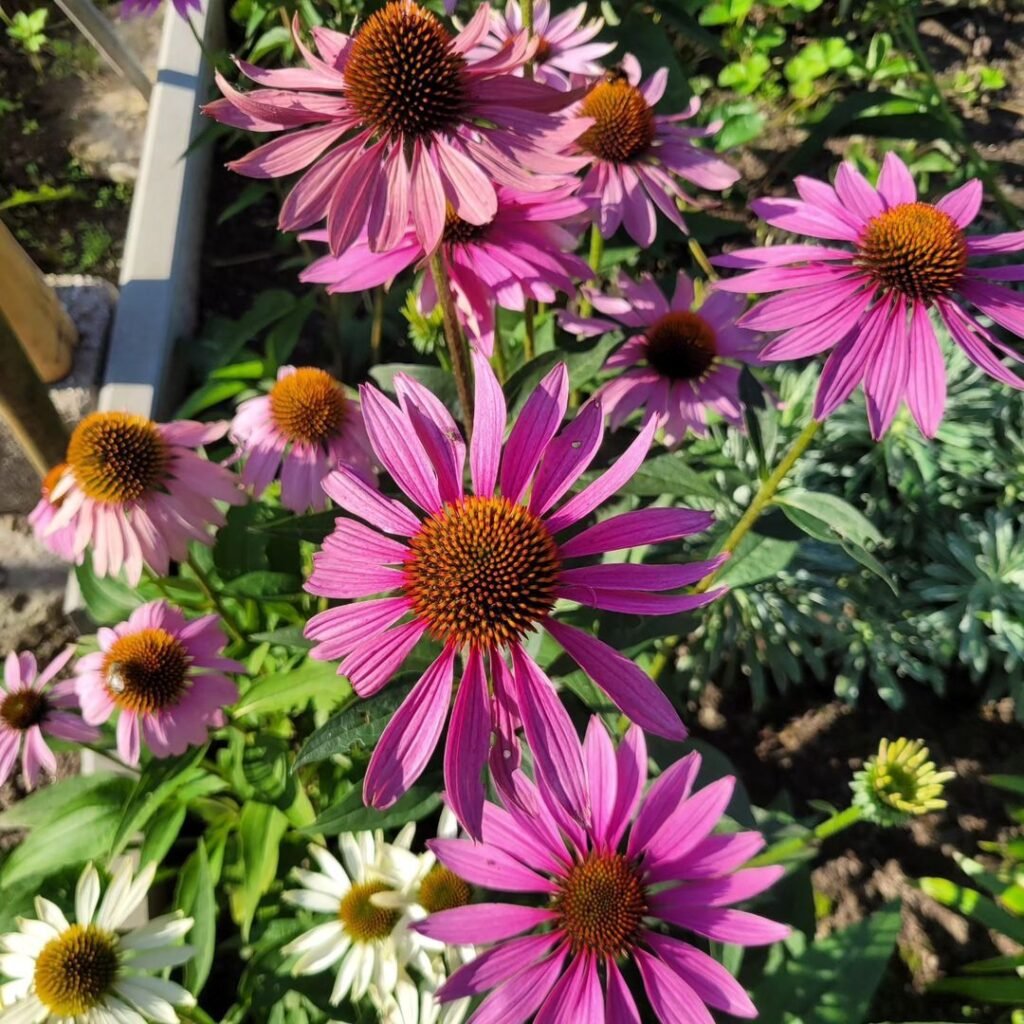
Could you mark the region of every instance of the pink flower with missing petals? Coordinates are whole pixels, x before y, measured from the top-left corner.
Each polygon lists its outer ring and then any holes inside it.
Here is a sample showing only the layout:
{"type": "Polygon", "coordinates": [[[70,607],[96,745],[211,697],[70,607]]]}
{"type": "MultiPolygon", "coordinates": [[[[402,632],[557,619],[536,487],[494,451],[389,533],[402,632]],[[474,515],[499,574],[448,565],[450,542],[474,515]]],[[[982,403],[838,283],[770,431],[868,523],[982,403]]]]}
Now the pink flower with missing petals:
{"type": "Polygon", "coordinates": [[[753,1018],[758,1012],[746,993],[723,966],[676,932],[740,946],[768,945],[788,936],[789,927],[729,906],[761,894],[782,876],[783,867],[741,868],[765,843],[759,832],[712,834],[732,796],[735,780],[728,776],[692,793],[702,759],[694,752],[664,771],[644,796],[648,760],[642,731],[632,726],[616,751],[600,719],[593,717],[580,756],[586,767],[586,805],[569,805],[539,777],[535,786],[519,771],[500,793],[503,807],[490,802],[484,808],[482,842],[441,838],[427,844],[443,865],[471,884],[515,894],[516,902],[473,904],[436,913],[414,927],[424,935],[443,943],[488,946],[474,961],[455,972],[437,994],[442,1002],[489,993],[467,1024],[499,1021],[640,1023],[639,1011],[621,970],[625,963],[635,967],[655,1015],[664,1024],[714,1024],[708,1006],[738,1017],[753,1018]]]}
{"type": "MultiPolygon", "coordinates": [[[[546,303],[555,302],[558,292],[575,293],[575,280],[592,277],[590,266],[572,252],[580,234],[571,225],[583,226],[588,205],[574,195],[578,183],[573,179],[540,194],[499,186],[495,218],[483,226],[461,221],[451,208],[448,212],[440,250],[461,322],[470,338],[488,358],[493,354],[496,305],[506,309],[523,311],[527,298],[546,303]]],[[[390,283],[400,271],[423,260],[427,253],[411,229],[395,249],[387,253],[372,253],[365,235],[341,256],[326,256],[312,263],[301,275],[302,281],[324,283],[330,292],[350,292],[390,283]]],[[[434,309],[438,297],[431,272],[425,276],[420,302],[425,311],[434,309]]],[[[304,234],[305,239],[327,242],[326,230],[304,234]]]]}
{"type": "Polygon", "coordinates": [[[117,747],[120,758],[128,765],[138,764],[143,741],[157,759],[181,754],[191,747],[205,743],[210,729],[224,726],[223,708],[238,700],[238,687],[224,674],[245,672],[244,665],[221,655],[225,640],[217,615],[210,615],[190,621],[164,601],[154,601],[137,608],[127,621],[111,629],[101,628],[98,633],[100,651],[81,657],[76,666],[76,688],[85,720],[94,725],[102,724],[118,711],[117,747]]]}
{"type": "MultiPolygon", "coordinates": [[[[616,48],[615,42],[592,42],[605,25],[603,19],[595,18],[585,21],[588,6],[585,1],[552,17],[549,0],[538,0],[533,7],[534,34],[538,41],[533,63],[536,78],[556,88],[567,90],[570,86],[570,76],[597,77],[603,70],[599,60],[616,48]]],[[[469,56],[492,56],[524,30],[522,10],[518,0],[507,0],[503,17],[494,11],[489,34],[469,56]]]]}
{"type": "Polygon", "coordinates": [[[75,713],[79,706],[71,680],[49,685],[74,654],[74,647],[69,647],[50,662],[42,672],[37,674],[37,661],[31,653],[8,653],[4,667],[4,684],[0,688],[0,785],[4,784],[10,776],[21,752],[23,781],[26,789],[34,789],[44,771],[52,777],[56,775],[57,762],[44,737],[48,735],[69,742],[95,742],[99,737],[99,731],[86,723],[75,713]]]}
{"type": "Polygon", "coordinates": [[[411,0],[393,0],[366,20],[354,36],[314,28],[318,57],[295,39],[308,67],[267,71],[239,61],[240,70],[262,88],[243,95],[217,76],[224,98],[208,105],[204,112],[224,123],[257,132],[287,132],[230,165],[238,173],[267,179],[305,171],[283,205],[279,223],[282,230],[302,230],[326,219],[330,252],[340,255],[365,232],[373,252],[386,252],[401,243],[411,219],[420,242],[429,253],[441,242],[448,204],[467,224],[484,225],[493,220],[498,206],[494,182],[540,192],[549,186],[545,174],[571,172],[580,164],[560,154],[582,126],[550,116],[567,104],[566,94],[515,74],[531,56],[536,46],[521,32],[497,53],[475,61],[467,55],[487,34],[491,17],[489,5],[482,3],[467,26],[453,38],[435,15],[411,0]]]}
{"type": "Polygon", "coordinates": [[[572,123],[585,118],[588,126],[571,148],[590,164],[579,193],[591,202],[601,234],[608,239],[622,226],[641,247],[652,244],[656,234],[656,207],[684,233],[687,228],[675,204],[678,198],[697,204],[678,184],[677,177],[715,192],[728,188],[739,178],[738,172],[712,153],[693,146],[691,139],[713,135],[720,127],[686,128],[677,124],[694,116],[701,106],[696,97],[682,114],[658,115],[654,110],[668,83],[668,70],[663,67],[643,83],[637,58],[627,53],[619,67],[594,84],[573,111],[572,123]]]}
{"type": "Polygon", "coordinates": [[[596,392],[609,416],[612,429],[617,429],[638,409],[657,418],[663,429],[665,443],[673,448],[682,441],[688,430],[699,436],[707,436],[707,410],[713,410],[734,427],[743,427],[743,412],[739,395],[741,365],[758,363],[759,336],[735,324],[746,307],[742,298],[712,290],[698,309],[694,310],[694,283],[680,271],[671,304],[648,274],[635,281],[620,272],[618,296],[606,296],[587,288],[593,307],[605,317],[581,317],[565,313],[561,322],[570,332],[587,337],[613,330],[620,325],[642,332],[629,338],[605,363],[605,369],[622,371],[596,392]]]}
{"type": "Polygon", "coordinates": [[[763,360],[794,360],[832,350],[822,372],[813,416],[825,419],[862,383],[872,435],[881,439],[904,400],[923,434],[934,437],[942,418],[946,399],[945,366],[930,314],[935,312],[968,358],[994,379],[1014,388],[1024,388],[1024,381],[1005,366],[998,355],[1023,358],[976,319],[979,312],[1019,337],[1024,337],[1024,296],[1002,284],[1024,280],[1024,266],[974,267],[975,260],[1024,252],[1024,231],[968,237],[964,231],[978,215],[983,196],[982,183],[973,179],[932,205],[919,200],[910,171],[893,152],[885,156],[876,191],[850,163],[840,164],[833,187],[811,178],[794,179],[800,199],[761,199],[751,207],[773,227],[833,244],[787,244],[741,250],[712,260],[718,265],[749,271],[719,283],[716,288],[741,293],[782,293],[757,304],[739,321],[743,326],[780,333],[761,351],[763,360]]]}
{"type": "Polygon", "coordinates": [[[241,474],[243,483],[259,497],[279,473],[281,482],[281,503],[296,513],[325,508],[329,502],[321,487],[321,481],[336,465],[347,465],[369,482],[373,479],[372,458],[358,406],[345,395],[340,383],[325,371],[317,368],[284,366],[279,370],[277,382],[268,394],[248,399],[238,407],[230,429],[231,436],[244,463],[241,474]]]}
{"type": "Polygon", "coordinates": [[[190,540],[212,545],[208,527],[225,525],[225,517],[214,501],[240,505],[244,500],[234,475],[223,467],[199,457],[195,449],[224,435],[228,424],[179,421],[161,425],[137,414],[97,411],[78,423],[69,442],[66,465],[43,497],[49,507],[37,508],[34,527],[41,540],[56,550],[50,538],[60,535],[63,548],[72,529],[71,553],[78,564],[83,562],[86,550],[91,550],[93,571],[99,576],[114,575],[124,569],[129,583],[138,584],[145,565],[161,576],[168,572],[170,561],[186,559],[190,540]]]}
{"type": "Polygon", "coordinates": [[[490,757],[492,774],[505,775],[519,763],[518,729],[523,728],[538,770],[553,788],[582,803],[586,791],[573,726],[552,685],[524,645],[529,633],[545,630],[630,719],[657,735],[680,739],[686,734],[672,703],[642,669],[590,633],[551,617],[558,599],[625,614],[668,615],[699,607],[718,595],[678,593],[712,571],[722,559],[686,564],[594,563],[594,555],[677,539],[711,525],[712,515],[683,508],[648,508],[615,516],[566,537],[635,473],[649,449],[655,428],[653,419],[610,468],[568,500],[563,500],[596,456],[604,432],[601,404],[589,401],[572,422],[560,430],[569,395],[565,364],[557,365],[529,396],[504,445],[507,403],[486,358],[474,352],[476,413],[469,453],[471,493],[462,486],[466,447],[456,422],[436,397],[408,377],[396,376],[397,407],[372,386],[361,390],[364,419],[376,455],[415,508],[375,492],[344,467],[327,477],[323,488],[347,512],[316,556],[306,589],[318,595],[355,601],[317,614],[306,627],[316,659],[342,659],[339,669],[363,698],[386,687],[421,638],[436,640],[443,648],[385,728],[365,775],[364,797],[371,806],[387,807],[400,797],[425,768],[445,729],[459,656],[463,666],[452,709],[444,761],[447,796],[454,811],[470,833],[479,837],[484,798],[483,768],[490,757]]]}
{"type": "Polygon", "coordinates": [[[42,482],[40,499],[27,518],[37,540],[59,557],[70,562],[76,560],[74,544],[75,530],[73,525],[69,523],[51,532],[49,528],[61,505],[52,500],[52,491],[67,469],[66,463],[61,463],[50,470],[42,482]]]}
{"type": "MultiPolygon", "coordinates": [[[[129,18],[142,15],[146,17],[153,16],[164,0],[122,0],[120,10],[121,18],[129,18]]],[[[190,11],[200,12],[202,8],[202,0],[171,0],[178,15],[188,21],[190,11]]]]}

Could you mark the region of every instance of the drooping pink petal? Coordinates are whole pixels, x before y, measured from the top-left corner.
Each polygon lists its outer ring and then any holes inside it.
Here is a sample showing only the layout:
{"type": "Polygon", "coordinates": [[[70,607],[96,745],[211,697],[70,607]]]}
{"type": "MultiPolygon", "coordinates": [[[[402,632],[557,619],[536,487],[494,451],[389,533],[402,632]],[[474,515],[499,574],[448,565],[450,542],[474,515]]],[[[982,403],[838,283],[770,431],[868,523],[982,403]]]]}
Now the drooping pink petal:
{"type": "Polygon", "coordinates": [[[606,987],[605,1020],[606,1024],[641,1024],[641,1019],[632,995],[616,963],[612,960],[608,960],[605,965],[606,969],[606,987]]]}
{"type": "Polygon", "coordinates": [[[791,930],[788,926],[748,912],[727,908],[712,908],[684,907],[664,918],[670,923],[716,941],[745,946],[769,945],[787,938],[791,930]]]}
{"type": "Polygon", "coordinates": [[[483,825],[484,789],[483,772],[490,746],[491,721],[487,683],[482,654],[478,648],[472,648],[466,657],[465,666],[453,709],[444,758],[445,789],[447,802],[462,825],[473,838],[481,838],[483,825]]]}
{"type": "Polygon", "coordinates": [[[556,984],[535,1017],[535,1024],[561,1024],[565,1021],[586,1021],[590,1024],[604,1024],[604,1007],[593,954],[581,953],[575,955],[566,971],[556,984]]]}
{"type": "Polygon", "coordinates": [[[906,399],[912,415],[925,436],[934,438],[942,419],[946,398],[946,374],[943,356],[926,307],[916,302],[912,308],[909,338],[910,369],[907,384],[906,399]]]}
{"type": "MultiPolygon", "coordinates": [[[[456,971],[437,992],[438,999],[442,1002],[481,994],[504,982],[547,954],[561,937],[556,931],[543,934],[509,939],[481,953],[473,960],[456,971]]],[[[428,934],[418,925],[416,931],[428,934]]],[[[491,906],[507,907],[511,906],[499,904],[491,906]]],[[[515,911],[524,909],[515,905],[515,911]]]]}
{"type": "Polygon", "coordinates": [[[662,1024],[714,1024],[714,1020],[704,1003],[693,989],[676,973],[660,960],[641,949],[636,949],[634,958],[639,968],[645,989],[652,1006],[662,1024]]]}

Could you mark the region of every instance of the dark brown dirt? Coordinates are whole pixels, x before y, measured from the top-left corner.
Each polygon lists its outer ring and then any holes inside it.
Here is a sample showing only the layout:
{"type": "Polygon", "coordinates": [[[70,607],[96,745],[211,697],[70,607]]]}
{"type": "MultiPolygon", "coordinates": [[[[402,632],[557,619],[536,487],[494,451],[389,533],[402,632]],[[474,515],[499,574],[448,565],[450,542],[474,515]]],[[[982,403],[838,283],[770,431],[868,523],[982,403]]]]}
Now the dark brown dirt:
{"type": "Polygon", "coordinates": [[[948,810],[918,819],[907,829],[882,829],[866,824],[857,825],[825,842],[812,875],[825,910],[817,922],[820,935],[850,925],[896,897],[903,901],[903,926],[898,953],[876,1005],[886,1020],[961,1019],[957,1005],[925,994],[927,984],[973,960],[1013,951],[1002,937],[990,933],[935,903],[914,887],[911,880],[931,875],[966,882],[953,857],[954,851],[976,857],[979,841],[1005,840],[1024,831],[1007,817],[1004,796],[983,781],[987,774],[1024,772],[1024,729],[1015,721],[1010,700],[978,706],[970,693],[955,692],[943,700],[923,689],[914,693],[911,708],[899,713],[868,697],[857,708],[827,699],[811,688],[753,714],[741,696],[726,696],[711,686],[696,709],[699,734],[731,757],[755,804],[768,805],[783,791],[791,796],[797,814],[815,816],[810,800],[825,800],[840,808],[850,802],[849,781],[883,737],[908,736],[926,741],[937,764],[955,770],[958,776],[947,785],[948,810]]]}

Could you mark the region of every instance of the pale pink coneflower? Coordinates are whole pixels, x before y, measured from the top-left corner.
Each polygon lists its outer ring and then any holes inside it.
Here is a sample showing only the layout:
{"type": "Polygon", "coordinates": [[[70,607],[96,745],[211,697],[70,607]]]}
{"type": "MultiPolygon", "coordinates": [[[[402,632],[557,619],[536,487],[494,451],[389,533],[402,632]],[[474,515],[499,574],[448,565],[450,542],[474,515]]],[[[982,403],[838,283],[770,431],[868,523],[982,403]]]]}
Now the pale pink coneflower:
{"type": "Polygon", "coordinates": [[[712,290],[696,310],[693,281],[680,271],[671,302],[648,274],[635,281],[620,272],[616,295],[604,295],[591,289],[584,290],[600,316],[582,317],[567,313],[561,317],[566,330],[585,338],[623,327],[635,333],[607,359],[604,368],[617,373],[596,392],[609,416],[611,428],[616,429],[638,410],[658,418],[666,445],[673,447],[682,442],[688,430],[701,437],[708,436],[707,412],[713,411],[734,427],[743,428],[743,411],[739,396],[742,365],[756,363],[760,337],[735,323],[746,308],[741,297],[712,290]]]}
{"type": "Polygon", "coordinates": [[[372,457],[357,403],[347,396],[342,385],[326,371],[311,367],[282,366],[271,392],[241,402],[231,423],[230,434],[242,463],[241,480],[258,498],[276,477],[281,479],[281,504],[297,513],[325,508],[329,502],[320,485],[325,475],[339,465],[347,465],[369,482],[373,479],[372,457]]]}
{"type": "Polygon", "coordinates": [[[583,126],[551,116],[568,102],[567,94],[515,74],[533,54],[536,45],[522,32],[497,53],[476,61],[467,54],[485,38],[491,24],[491,8],[483,3],[463,30],[453,37],[435,15],[412,0],[392,0],[349,36],[322,28],[313,29],[318,56],[295,38],[307,67],[267,70],[239,61],[240,70],[261,88],[243,94],[218,75],[224,98],[205,106],[205,112],[223,123],[256,132],[285,133],[229,165],[238,173],[257,178],[276,178],[304,171],[281,208],[280,229],[299,231],[325,220],[331,253],[341,254],[365,232],[372,250],[384,252],[399,244],[411,221],[426,252],[433,252],[442,239],[448,205],[467,224],[486,225],[498,210],[495,183],[536,190],[548,188],[547,174],[574,170],[579,164],[561,153],[583,126]]]}
{"type": "MultiPolygon", "coordinates": [[[[522,312],[528,298],[541,303],[555,302],[558,292],[575,293],[575,281],[593,276],[588,264],[573,253],[588,207],[574,195],[578,183],[573,179],[543,193],[533,193],[499,186],[495,218],[480,226],[463,221],[449,208],[439,254],[448,277],[459,320],[474,344],[489,358],[494,350],[495,306],[522,312]]],[[[328,292],[351,292],[389,283],[408,266],[422,263],[427,253],[411,229],[394,250],[386,253],[371,253],[366,236],[340,256],[322,256],[301,274],[302,281],[326,284],[328,292]]],[[[425,313],[436,308],[437,294],[431,270],[427,269],[419,299],[425,313]]],[[[326,230],[305,234],[308,240],[327,242],[326,230]]]]}
{"type": "MultiPolygon", "coordinates": [[[[583,1],[552,17],[549,0],[539,0],[533,6],[533,31],[537,41],[533,62],[533,73],[536,78],[556,88],[569,90],[572,76],[597,77],[603,70],[599,61],[617,47],[615,42],[593,42],[604,26],[603,18],[586,19],[588,5],[583,1]]],[[[518,0],[507,0],[503,16],[495,10],[488,35],[469,56],[492,56],[524,30],[522,9],[518,0]]]]}
{"type": "Polygon", "coordinates": [[[1024,266],[974,266],[974,261],[1024,252],[1024,231],[970,236],[964,231],[977,218],[983,197],[981,181],[973,179],[933,204],[919,201],[911,172],[897,155],[888,153],[875,188],[849,163],[840,164],[833,186],[804,176],[794,179],[800,199],[760,199],[751,204],[755,212],[775,228],[833,244],[786,244],[740,250],[712,260],[716,265],[748,271],[717,284],[717,288],[742,293],[782,293],[757,304],[739,321],[750,328],[779,333],[760,353],[766,361],[800,359],[832,349],[823,369],[814,407],[814,418],[825,419],[863,384],[872,436],[882,438],[904,400],[923,434],[934,437],[942,418],[946,399],[946,369],[930,313],[936,313],[954,341],[972,362],[1001,383],[1021,390],[1024,381],[1004,365],[999,356],[1023,357],[977,320],[978,312],[1017,336],[1024,337],[1024,296],[1004,284],[1024,280],[1024,266]]]}
{"type": "Polygon", "coordinates": [[[306,625],[316,659],[342,659],[338,670],[362,697],[370,697],[389,684],[420,639],[431,638],[443,648],[389,722],[375,748],[365,776],[364,797],[371,806],[387,807],[400,797],[424,769],[441,738],[448,717],[458,657],[463,660],[443,759],[448,803],[470,833],[478,837],[484,798],[483,770],[488,758],[494,773],[508,773],[519,761],[518,729],[523,729],[540,772],[583,802],[585,789],[573,726],[549,679],[526,648],[527,636],[540,628],[550,635],[630,719],[656,734],[679,740],[686,732],[670,700],[640,667],[592,634],[551,616],[559,599],[621,614],[672,615],[701,606],[721,593],[693,594],[683,590],[712,572],[723,560],[670,564],[594,563],[597,555],[680,538],[710,526],[712,515],[684,508],[648,508],[618,515],[566,536],[635,474],[649,449],[656,425],[652,418],[613,465],[571,498],[564,498],[595,458],[604,433],[601,403],[589,401],[566,427],[560,428],[569,397],[566,365],[558,364],[529,396],[504,443],[507,414],[503,392],[487,360],[475,351],[475,417],[468,454],[472,489],[467,493],[462,482],[467,447],[453,418],[435,396],[411,379],[396,376],[397,406],[372,386],[361,390],[364,418],[375,454],[416,509],[376,492],[344,467],[328,476],[323,487],[345,512],[316,556],[307,591],[354,602],[319,613],[306,625]]]}
{"type": "Polygon", "coordinates": [[[67,551],[79,565],[90,550],[93,570],[97,576],[117,575],[123,568],[129,584],[138,584],[145,565],[159,575],[167,575],[171,560],[185,561],[191,539],[207,545],[214,543],[208,527],[225,525],[225,516],[215,503],[240,504],[244,501],[235,476],[224,467],[201,458],[195,449],[223,436],[228,424],[182,421],[160,424],[139,415],[119,412],[96,412],[83,419],[71,434],[66,463],[56,480],[48,479],[48,490],[44,487],[43,508],[37,506],[34,527],[42,542],[58,550],[51,538],[59,536],[59,553],[67,551]]]}
{"type": "Polygon", "coordinates": [[[44,771],[52,777],[56,775],[57,765],[56,759],[46,742],[45,736],[74,743],[93,742],[99,738],[99,731],[84,722],[77,713],[78,705],[73,682],[68,680],[51,685],[52,681],[67,664],[74,654],[74,647],[69,647],[51,661],[46,668],[38,673],[36,658],[30,653],[9,653],[5,659],[3,684],[0,688],[0,787],[10,778],[20,752],[22,764],[22,777],[27,790],[35,787],[44,771]]]}
{"type": "Polygon", "coordinates": [[[97,632],[100,650],[82,657],[76,665],[76,688],[85,721],[98,726],[119,713],[116,729],[118,754],[127,765],[138,764],[143,743],[158,759],[180,754],[206,741],[209,730],[224,725],[223,708],[238,700],[238,688],[224,673],[244,673],[244,665],[222,656],[225,640],[218,617],[212,614],[190,621],[164,601],[155,601],[138,607],[126,621],[113,628],[102,628],[97,632]]]}
{"type": "Polygon", "coordinates": [[[503,804],[485,804],[481,842],[440,838],[427,844],[443,865],[471,884],[514,895],[514,902],[479,903],[441,911],[413,927],[438,942],[486,946],[473,961],[454,973],[437,994],[443,1002],[488,994],[466,1024],[593,1022],[636,1024],[642,1019],[622,967],[635,969],[655,1016],[663,1024],[714,1024],[708,1006],[736,1017],[755,1018],[757,1011],[749,996],[723,965],[689,941],[689,936],[740,946],[762,946],[785,939],[789,927],[732,906],[763,893],[784,874],[781,866],[742,868],[765,843],[759,832],[713,833],[732,796],[735,780],[726,776],[693,793],[702,758],[694,752],[665,770],[644,795],[648,767],[643,733],[634,725],[615,750],[602,721],[592,718],[580,756],[586,768],[587,805],[571,805],[539,775],[536,786],[519,771],[499,793],[503,804]]]}
{"type": "Polygon", "coordinates": [[[697,114],[701,103],[695,98],[683,112],[669,115],[655,114],[655,107],[663,95],[669,78],[665,67],[643,82],[637,58],[627,53],[618,68],[605,74],[571,110],[570,125],[582,120],[589,125],[568,149],[589,163],[579,193],[591,203],[601,236],[609,238],[622,226],[638,245],[649,246],[656,236],[656,208],[683,232],[687,228],[675,202],[680,198],[695,206],[701,204],[680,186],[677,178],[712,191],[722,191],[738,181],[739,173],[719,157],[694,145],[692,139],[716,134],[719,124],[690,129],[679,124],[697,114]]]}

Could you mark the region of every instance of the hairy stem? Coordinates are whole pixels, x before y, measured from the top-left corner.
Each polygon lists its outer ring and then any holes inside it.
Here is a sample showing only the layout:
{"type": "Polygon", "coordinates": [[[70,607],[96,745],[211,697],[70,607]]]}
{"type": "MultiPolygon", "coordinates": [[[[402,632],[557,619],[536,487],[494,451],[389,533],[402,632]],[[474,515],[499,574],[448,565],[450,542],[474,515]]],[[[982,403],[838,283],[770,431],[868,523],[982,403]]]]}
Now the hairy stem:
{"type": "Polygon", "coordinates": [[[499,309],[495,303],[494,312],[494,352],[493,363],[500,382],[504,384],[508,377],[508,363],[503,336],[500,327],[499,309]]]}
{"type": "Polygon", "coordinates": [[[186,559],[188,564],[205,596],[221,618],[228,633],[235,642],[245,643],[245,635],[234,616],[228,609],[213,586],[208,576],[198,563],[191,551],[186,559]]]}
{"type": "Polygon", "coordinates": [[[430,257],[430,267],[442,313],[445,337],[450,357],[458,395],[463,412],[463,419],[467,441],[471,438],[473,419],[473,394],[470,367],[466,344],[458,320],[447,272],[439,250],[430,257]]]}
{"type": "Polygon", "coordinates": [[[817,849],[825,839],[842,831],[860,821],[862,817],[861,809],[856,806],[851,806],[844,810],[837,812],[816,827],[807,835],[787,838],[775,843],[761,854],[750,861],[747,866],[752,867],[772,865],[788,861],[808,849],[817,849]]]}
{"type": "MultiPolygon", "coordinates": [[[[592,279],[596,282],[599,277],[604,251],[604,239],[596,222],[591,228],[588,263],[593,272],[592,279]]],[[[580,303],[580,314],[587,317],[592,311],[592,304],[585,296],[580,303]]]]}

